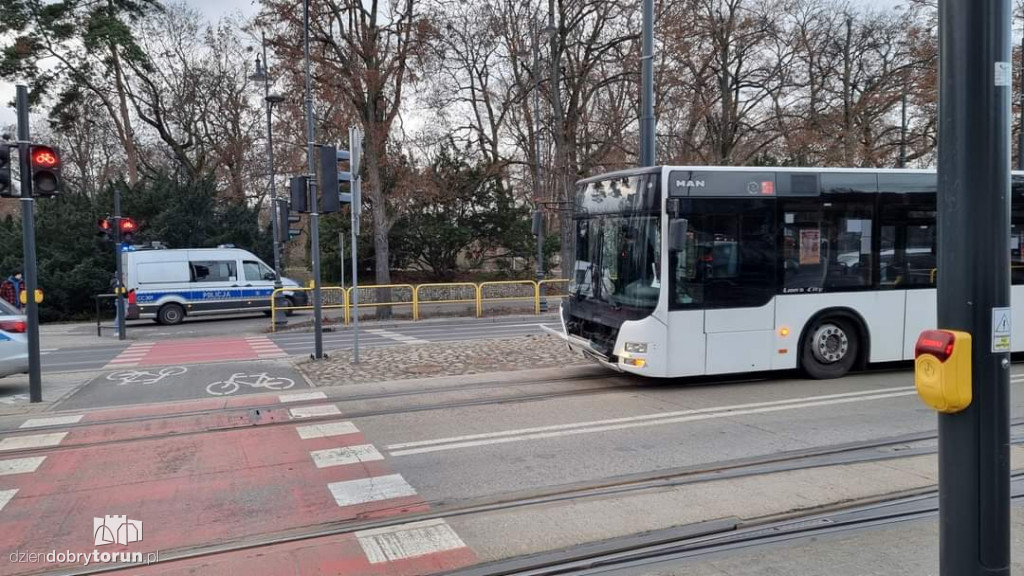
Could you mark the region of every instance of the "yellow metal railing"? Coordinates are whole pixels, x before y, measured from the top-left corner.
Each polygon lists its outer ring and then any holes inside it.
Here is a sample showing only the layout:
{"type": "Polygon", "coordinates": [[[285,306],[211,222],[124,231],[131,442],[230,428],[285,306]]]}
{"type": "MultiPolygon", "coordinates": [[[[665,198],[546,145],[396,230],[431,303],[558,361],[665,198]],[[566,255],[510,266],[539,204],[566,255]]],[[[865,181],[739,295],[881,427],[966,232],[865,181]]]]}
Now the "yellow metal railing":
{"type": "Polygon", "coordinates": [[[539,309],[538,284],[531,280],[518,280],[516,281],[500,281],[484,282],[479,285],[477,308],[477,316],[481,317],[483,313],[483,306],[485,302],[504,301],[524,301],[528,300],[534,302],[535,314],[539,309]]]}
{"type": "MultiPolygon", "coordinates": [[[[540,314],[542,299],[568,297],[569,279],[550,279],[537,282],[529,280],[495,281],[479,283],[446,283],[367,285],[359,285],[359,309],[392,306],[409,306],[414,320],[420,320],[423,305],[467,304],[472,306],[477,317],[483,316],[485,303],[507,301],[533,302],[534,313],[540,314]]],[[[271,299],[272,330],[277,331],[273,319],[279,311],[291,312],[295,311],[312,310],[312,283],[307,287],[287,287],[275,290],[271,299]],[[302,306],[277,306],[278,296],[285,292],[301,292],[306,294],[307,304],[302,306]]],[[[323,309],[344,309],[344,325],[350,324],[354,305],[353,287],[343,288],[335,286],[322,286],[323,309]]]]}
{"type": "Polygon", "coordinates": [[[420,307],[424,304],[473,304],[478,317],[480,313],[480,286],[473,283],[430,283],[417,285],[415,291],[417,305],[413,319],[420,319],[420,307]]]}
{"type": "Polygon", "coordinates": [[[345,321],[347,325],[350,320],[350,308],[369,308],[399,306],[410,306],[414,319],[418,319],[418,310],[416,288],[409,284],[388,284],[386,285],[362,285],[358,287],[358,305],[356,305],[352,287],[346,289],[349,305],[346,309],[345,321]],[[395,297],[397,291],[399,298],[395,297]]]}
{"type": "MultiPolygon", "coordinates": [[[[274,321],[278,310],[282,310],[286,313],[302,310],[313,310],[312,297],[313,287],[287,287],[274,290],[271,297],[271,319],[272,331],[276,331],[276,325],[274,321]],[[290,305],[284,306],[277,306],[278,296],[285,292],[301,292],[306,294],[307,305],[301,306],[290,305]]],[[[322,309],[344,309],[346,326],[348,324],[349,310],[349,291],[339,287],[330,287],[326,286],[321,288],[322,309]]]]}

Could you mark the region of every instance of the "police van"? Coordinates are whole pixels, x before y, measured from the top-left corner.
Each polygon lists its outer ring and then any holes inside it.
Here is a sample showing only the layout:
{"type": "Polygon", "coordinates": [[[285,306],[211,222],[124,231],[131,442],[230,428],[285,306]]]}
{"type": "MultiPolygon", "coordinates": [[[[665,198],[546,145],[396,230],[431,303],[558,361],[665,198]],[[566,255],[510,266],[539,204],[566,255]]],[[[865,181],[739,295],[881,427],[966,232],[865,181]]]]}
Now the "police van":
{"type": "MultiPolygon", "coordinates": [[[[250,252],[235,248],[218,248],[214,249],[168,249],[142,250],[124,253],[125,287],[132,293],[127,319],[153,319],[164,325],[179,324],[188,316],[270,311],[275,278],[274,270],[250,252]]],[[[305,306],[307,298],[303,290],[283,292],[289,306],[305,306]]],[[[286,288],[299,288],[298,284],[292,280],[281,277],[282,286],[286,288]]]]}

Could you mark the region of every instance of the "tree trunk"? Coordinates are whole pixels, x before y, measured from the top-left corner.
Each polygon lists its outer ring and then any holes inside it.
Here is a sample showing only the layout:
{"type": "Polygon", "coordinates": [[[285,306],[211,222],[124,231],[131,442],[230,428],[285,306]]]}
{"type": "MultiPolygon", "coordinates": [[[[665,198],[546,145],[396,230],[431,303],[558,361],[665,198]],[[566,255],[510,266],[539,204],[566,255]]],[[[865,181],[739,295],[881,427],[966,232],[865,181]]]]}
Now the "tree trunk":
{"type": "MultiPolygon", "coordinates": [[[[389,249],[389,239],[390,223],[388,218],[386,201],[384,197],[381,173],[381,156],[380,152],[383,146],[378,143],[372,129],[367,131],[366,158],[367,173],[370,185],[367,191],[367,195],[371,201],[371,213],[373,221],[373,226],[375,257],[375,283],[379,285],[391,284],[389,249]]],[[[391,308],[387,306],[379,306],[377,310],[377,318],[382,320],[391,318],[391,308]]],[[[378,302],[390,300],[390,290],[378,290],[377,297],[378,302]]]]}
{"type": "Polygon", "coordinates": [[[134,134],[129,113],[123,71],[116,45],[111,47],[112,59],[115,71],[115,81],[119,104],[119,110],[123,127],[123,143],[125,149],[129,188],[134,188],[138,181],[138,156],[134,141],[134,134]]]}

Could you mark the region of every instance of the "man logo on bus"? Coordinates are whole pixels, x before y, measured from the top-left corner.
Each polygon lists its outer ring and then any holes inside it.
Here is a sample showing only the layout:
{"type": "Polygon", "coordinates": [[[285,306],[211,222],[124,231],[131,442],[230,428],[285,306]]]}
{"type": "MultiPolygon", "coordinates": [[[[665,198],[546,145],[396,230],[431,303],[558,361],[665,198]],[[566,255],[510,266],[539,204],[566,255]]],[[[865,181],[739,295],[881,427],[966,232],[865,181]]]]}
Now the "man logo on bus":
{"type": "Polygon", "coordinates": [[[697,188],[705,188],[705,181],[701,180],[676,180],[676,187],[697,188]]]}

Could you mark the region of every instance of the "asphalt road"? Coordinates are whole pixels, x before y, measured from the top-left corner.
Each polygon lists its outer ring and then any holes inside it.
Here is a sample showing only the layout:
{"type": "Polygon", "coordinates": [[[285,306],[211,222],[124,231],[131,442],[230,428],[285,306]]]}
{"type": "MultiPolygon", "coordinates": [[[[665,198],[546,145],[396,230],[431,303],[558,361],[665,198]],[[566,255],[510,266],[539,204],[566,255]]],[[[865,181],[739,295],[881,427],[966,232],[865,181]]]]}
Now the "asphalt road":
{"type": "MultiPolygon", "coordinates": [[[[760,458],[935,431],[935,414],[918,401],[907,366],[888,367],[831,381],[810,381],[786,373],[743,379],[709,378],[653,382],[588,367],[306,389],[303,382],[284,390],[260,386],[259,373],[276,381],[292,377],[281,360],[189,366],[186,374],[167,374],[156,383],[105,373],[48,414],[0,417],[0,448],[10,470],[0,477],[0,492],[7,500],[0,519],[16,527],[0,538],[0,544],[74,550],[83,545],[78,532],[45,530],[58,520],[73,525],[114,509],[154,523],[145,545],[165,551],[237,543],[266,534],[336,527],[436,511],[444,519],[397,536],[393,524],[379,533],[364,527],[346,543],[324,537],[303,542],[310,555],[280,557],[272,547],[223,554],[205,561],[198,573],[248,573],[261,563],[300,566],[305,574],[350,562],[347,574],[369,574],[364,553],[375,563],[418,553],[417,574],[719,518],[754,518],[934,485],[933,457],[902,458],[899,452],[928,449],[928,442],[897,443],[883,450],[892,460],[808,467],[743,479],[663,486],[632,492],[621,488],[625,478],[659,479],[703,465],[727,472],[737,459],[760,458]],[[584,498],[565,495],[586,486],[607,486],[603,495],[584,498]],[[219,391],[238,372],[238,389],[227,395],[209,394],[209,386],[219,391]],[[488,504],[496,508],[453,515],[444,511],[488,504]],[[96,405],[150,404],[97,412],[96,405]],[[544,506],[516,505],[528,498],[548,498],[544,506]],[[379,545],[363,541],[387,535],[379,545]],[[122,464],[113,478],[108,467],[122,464]]],[[[1014,366],[1012,417],[1024,417],[1024,366],[1014,366]]]]}

